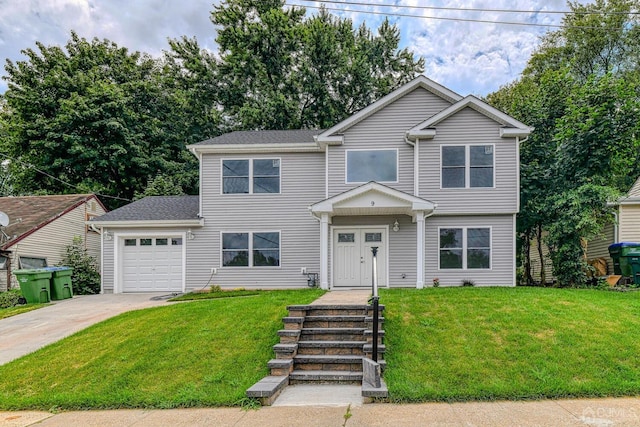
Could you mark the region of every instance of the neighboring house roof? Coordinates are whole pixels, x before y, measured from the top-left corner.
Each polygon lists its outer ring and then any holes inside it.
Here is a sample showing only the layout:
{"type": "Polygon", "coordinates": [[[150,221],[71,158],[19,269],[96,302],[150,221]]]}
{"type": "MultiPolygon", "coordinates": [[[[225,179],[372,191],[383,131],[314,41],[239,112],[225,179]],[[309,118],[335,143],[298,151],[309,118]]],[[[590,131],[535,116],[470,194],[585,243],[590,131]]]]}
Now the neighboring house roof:
{"type": "Polygon", "coordinates": [[[626,196],[621,197],[618,201],[619,204],[640,204],[640,176],[635,182],[631,188],[626,196]]]}
{"type": "Polygon", "coordinates": [[[70,195],[58,195],[11,197],[0,197],[0,210],[8,215],[10,219],[9,225],[3,228],[4,233],[11,238],[0,247],[0,249],[7,249],[42,227],[62,216],[84,203],[90,200],[95,200],[104,208],[99,199],[94,194],[72,194],[70,195]]]}
{"type": "Polygon", "coordinates": [[[184,196],[150,196],[136,201],[91,220],[92,223],[104,226],[113,226],[168,225],[172,224],[181,225],[202,225],[199,215],[199,196],[182,195],[184,196]]]}

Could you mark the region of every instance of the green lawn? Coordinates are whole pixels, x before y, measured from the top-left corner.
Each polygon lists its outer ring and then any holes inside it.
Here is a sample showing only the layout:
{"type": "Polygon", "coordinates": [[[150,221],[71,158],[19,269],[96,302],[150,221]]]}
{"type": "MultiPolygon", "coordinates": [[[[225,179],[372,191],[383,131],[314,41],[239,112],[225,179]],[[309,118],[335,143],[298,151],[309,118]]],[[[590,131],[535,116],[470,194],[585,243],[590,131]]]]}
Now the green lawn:
{"type": "Polygon", "coordinates": [[[261,292],[254,296],[197,301],[126,313],[98,324],[37,352],[0,367],[0,410],[147,407],[161,408],[201,406],[235,406],[244,398],[246,389],[268,373],[266,363],[273,355],[271,346],[278,341],[277,330],[282,328],[281,318],[286,315],[286,305],[310,303],[322,294],[319,290],[261,292]]]}
{"type": "MultiPolygon", "coordinates": [[[[537,288],[439,288],[420,290],[382,290],[381,301],[386,306],[385,321],[388,366],[385,375],[392,400],[397,402],[551,398],[575,396],[640,395],[640,292],[619,293],[602,291],[537,288]]],[[[242,404],[247,388],[267,373],[266,362],[273,357],[271,346],[278,341],[276,331],[281,328],[286,305],[309,303],[323,293],[318,290],[262,291],[254,295],[188,302],[127,313],[97,325],[33,354],[0,367],[0,409],[71,409],[80,408],[227,406],[242,404]]]]}
{"type": "Polygon", "coordinates": [[[575,396],[615,396],[640,394],[640,292],[623,293],[602,291],[537,288],[437,288],[439,289],[382,291],[381,302],[386,305],[385,322],[388,367],[385,376],[392,400],[404,402],[553,398],[575,396]]]}
{"type": "Polygon", "coordinates": [[[6,308],[0,308],[0,319],[2,319],[30,311],[46,306],[48,304],[25,304],[27,305],[22,305],[6,308]]]}

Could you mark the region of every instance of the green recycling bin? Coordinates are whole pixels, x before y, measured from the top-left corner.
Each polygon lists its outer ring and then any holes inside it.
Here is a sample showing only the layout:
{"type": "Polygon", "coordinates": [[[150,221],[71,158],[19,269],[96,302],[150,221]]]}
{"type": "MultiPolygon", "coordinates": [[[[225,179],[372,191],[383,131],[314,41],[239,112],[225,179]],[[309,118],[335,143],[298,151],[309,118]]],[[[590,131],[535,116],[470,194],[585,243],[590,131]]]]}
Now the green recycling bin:
{"type": "Polygon", "coordinates": [[[20,285],[22,294],[28,303],[48,303],[50,300],[50,281],[52,274],[51,272],[41,269],[23,269],[19,270],[15,270],[14,273],[20,285]]]}
{"type": "Polygon", "coordinates": [[[640,256],[634,256],[628,258],[632,271],[632,277],[634,284],[634,285],[639,286],[640,284],[640,256]]]}
{"type": "Polygon", "coordinates": [[[640,257],[640,243],[630,242],[621,242],[610,245],[608,249],[614,265],[614,274],[628,277],[632,277],[633,274],[631,262],[631,258],[640,257]]]}
{"type": "Polygon", "coordinates": [[[54,300],[59,300],[72,298],[73,294],[72,289],[72,282],[71,277],[73,270],[72,268],[63,266],[57,267],[47,267],[42,269],[52,273],[50,281],[51,299],[54,300]]]}

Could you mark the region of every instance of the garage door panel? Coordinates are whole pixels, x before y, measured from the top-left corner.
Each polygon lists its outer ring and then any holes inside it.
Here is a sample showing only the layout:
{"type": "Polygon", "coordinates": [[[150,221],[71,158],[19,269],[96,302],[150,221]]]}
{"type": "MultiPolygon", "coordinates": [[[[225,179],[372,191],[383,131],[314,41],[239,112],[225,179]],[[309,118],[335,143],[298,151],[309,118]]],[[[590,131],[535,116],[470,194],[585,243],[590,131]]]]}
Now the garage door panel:
{"type": "Polygon", "coordinates": [[[171,244],[173,240],[182,243],[179,237],[165,236],[149,237],[145,236],[141,238],[127,238],[127,243],[123,245],[122,264],[123,292],[136,292],[169,291],[173,292],[182,291],[183,264],[182,253],[182,245],[171,244]],[[146,244],[141,246],[141,241],[146,244]]]}

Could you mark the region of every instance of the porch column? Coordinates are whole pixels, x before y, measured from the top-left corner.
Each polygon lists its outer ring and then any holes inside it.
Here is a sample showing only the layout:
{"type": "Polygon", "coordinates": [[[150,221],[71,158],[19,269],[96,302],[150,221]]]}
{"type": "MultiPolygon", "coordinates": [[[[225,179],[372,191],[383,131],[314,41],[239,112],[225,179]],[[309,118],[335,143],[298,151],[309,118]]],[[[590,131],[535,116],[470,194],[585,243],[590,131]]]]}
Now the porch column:
{"type": "Polygon", "coordinates": [[[425,222],[424,211],[417,211],[416,213],[417,251],[417,275],[416,273],[417,280],[416,287],[421,290],[424,286],[424,259],[425,237],[425,222]]]}
{"type": "Polygon", "coordinates": [[[328,213],[322,213],[320,221],[320,287],[325,290],[328,289],[328,243],[329,217],[328,213]]]}

